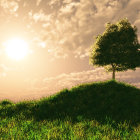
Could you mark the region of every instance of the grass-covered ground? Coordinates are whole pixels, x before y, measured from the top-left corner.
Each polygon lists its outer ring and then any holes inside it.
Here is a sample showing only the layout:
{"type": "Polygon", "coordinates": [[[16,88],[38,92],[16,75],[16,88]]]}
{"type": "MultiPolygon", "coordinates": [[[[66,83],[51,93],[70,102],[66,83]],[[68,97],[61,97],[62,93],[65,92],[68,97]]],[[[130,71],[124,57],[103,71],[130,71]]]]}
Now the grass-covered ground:
{"type": "Polygon", "coordinates": [[[26,140],[30,139],[33,140],[37,139],[44,140],[50,139],[51,140],[55,139],[59,140],[75,140],[86,139],[90,140],[111,139],[109,140],[118,139],[130,139],[135,140],[140,139],[140,90],[132,86],[126,84],[113,81],[105,81],[107,82],[102,82],[86,84],[75,87],[70,90],[66,89],[48,98],[43,98],[37,101],[27,101],[16,103],[6,100],[0,101],[0,139],[11,139],[20,140],[24,139],[26,140]]]}

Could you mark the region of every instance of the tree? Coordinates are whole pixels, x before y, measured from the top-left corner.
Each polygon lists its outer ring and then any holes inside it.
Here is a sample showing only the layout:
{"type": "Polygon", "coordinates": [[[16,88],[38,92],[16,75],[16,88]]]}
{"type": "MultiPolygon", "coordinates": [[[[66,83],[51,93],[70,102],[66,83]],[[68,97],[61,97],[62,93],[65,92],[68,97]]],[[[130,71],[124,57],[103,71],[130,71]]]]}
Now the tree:
{"type": "Polygon", "coordinates": [[[114,24],[108,23],[106,24],[106,28],[102,35],[98,35],[95,42],[91,47],[91,51],[89,61],[90,59],[90,64],[97,66],[103,66],[108,71],[112,71],[112,79],[115,79],[115,72],[120,71],[125,71],[129,69],[135,70],[136,68],[140,66],[140,45],[138,41],[137,34],[137,28],[136,26],[132,26],[130,22],[129,22],[127,18],[124,18],[114,24]]]}

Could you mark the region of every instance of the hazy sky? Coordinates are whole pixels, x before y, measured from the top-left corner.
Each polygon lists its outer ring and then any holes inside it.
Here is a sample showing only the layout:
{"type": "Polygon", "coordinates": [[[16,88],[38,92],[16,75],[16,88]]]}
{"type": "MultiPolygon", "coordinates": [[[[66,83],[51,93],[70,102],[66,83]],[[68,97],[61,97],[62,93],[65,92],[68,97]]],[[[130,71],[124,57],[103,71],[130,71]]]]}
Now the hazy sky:
{"type": "MultiPolygon", "coordinates": [[[[80,83],[104,80],[111,78],[111,73],[105,73],[104,68],[94,68],[93,66],[89,66],[89,50],[94,41],[94,37],[102,33],[105,29],[105,24],[108,22],[115,22],[122,18],[127,17],[132,24],[137,26],[138,30],[138,37],[140,43],[140,0],[0,0],[0,99],[8,98],[14,100],[32,98],[36,98],[53,93],[63,88],[67,87],[69,88],[80,83]],[[22,60],[17,62],[8,58],[4,51],[3,43],[14,37],[19,37],[28,42],[31,53],[22,60]]],[[[125,81],[140,87],[140,68],[135,71],[122,72],[117,74],[117,79],[121,81],[125,81]]]]}

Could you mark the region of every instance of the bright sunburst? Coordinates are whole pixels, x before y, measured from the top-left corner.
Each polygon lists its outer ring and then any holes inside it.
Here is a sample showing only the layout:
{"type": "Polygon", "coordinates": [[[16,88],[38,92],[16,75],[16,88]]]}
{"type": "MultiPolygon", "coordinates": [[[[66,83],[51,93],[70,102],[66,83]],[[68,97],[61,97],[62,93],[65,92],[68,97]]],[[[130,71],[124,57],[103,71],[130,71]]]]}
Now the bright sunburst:
{"type": "Polygon", "coordinates": [[[27,54],[29,50],[28,51],[28,46],[27,42],[24,41],[24,40],[17,38],[13,38],[15,39],[12,39],[6,42],[5,45],[6,48],[5,49],[7,55],[12,59],[16,60],[20,60],[24,58],[27,54]]]}

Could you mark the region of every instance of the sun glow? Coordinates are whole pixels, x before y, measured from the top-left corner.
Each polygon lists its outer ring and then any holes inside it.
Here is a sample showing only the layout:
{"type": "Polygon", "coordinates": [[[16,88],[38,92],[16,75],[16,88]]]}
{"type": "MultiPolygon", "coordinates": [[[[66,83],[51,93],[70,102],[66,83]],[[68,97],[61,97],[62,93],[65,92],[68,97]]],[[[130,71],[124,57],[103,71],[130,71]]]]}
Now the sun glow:
{"type": "Polygon", "coordinates": [[[28,47],[28,46],[27,42],[23,40],[18,38],[13,38],[15,39],[12,39],[8,41],[4,44],[5,46],[5,50],[7,55],[12,59],[16,60],[20,60],[24,58],[28,53],[29,52],[28,47]]]}

